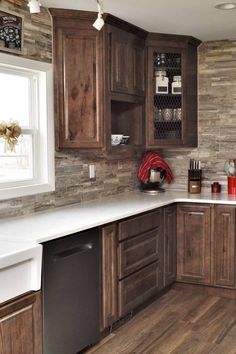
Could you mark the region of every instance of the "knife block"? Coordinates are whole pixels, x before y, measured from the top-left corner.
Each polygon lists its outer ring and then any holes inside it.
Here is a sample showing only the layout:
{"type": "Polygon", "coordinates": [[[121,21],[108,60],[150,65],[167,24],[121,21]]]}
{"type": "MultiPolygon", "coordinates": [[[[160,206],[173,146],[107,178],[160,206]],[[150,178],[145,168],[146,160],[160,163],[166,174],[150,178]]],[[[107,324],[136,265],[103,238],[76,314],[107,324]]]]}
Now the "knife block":
{"type": "Polygon", "coordinates": [[[202,174],[202,170],[188,170],[188,192],[192,194],[197,194],[201,193],[201,184],[202,174]]]}

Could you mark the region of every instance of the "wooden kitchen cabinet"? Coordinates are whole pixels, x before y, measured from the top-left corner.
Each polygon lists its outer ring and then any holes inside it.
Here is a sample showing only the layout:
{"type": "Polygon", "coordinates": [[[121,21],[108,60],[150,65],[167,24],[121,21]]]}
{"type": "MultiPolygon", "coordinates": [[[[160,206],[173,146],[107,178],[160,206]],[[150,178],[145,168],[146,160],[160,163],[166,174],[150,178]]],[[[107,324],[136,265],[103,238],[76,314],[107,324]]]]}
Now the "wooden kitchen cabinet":
{"type": "Polygon", "coordinates": [[[201,284],[206,284],[210,285],[211,279],[211,205],[182,205],[178,205],[177,228],[177,280],[201,284]]]}
{"type": "Polygon", "coordinates": [[[54,35],[53,46],[53,53],[54,75],[56,137],[56,146],[58,149],[67,148],[102,148],[104,144],[103,128],[104,86],[103,69],[104,71],[103,48],[103,32],[100,32],[93,28],[92,23],[96,17],[94,13],[56,9],[50,9],[53,19],[53,31],[54,35]]]}
{"type": "Polygon", "coordinates": [[[159,275],[162,273],[161,264],[157,261],[145,267],[125,278],[118,283],[119,296],[119,316],[121,317],[125,315],[146,301],[155,296],[162,287],[162,279],[159,275]]]}
{"type": "Polygon", "coordinates": [[[223,287],[230,287],[235,288],[235,233],[235,212],[236,210],[234,206],[220,205],[215,205],[214,212],[214,222],[213,229],[214,227],[212,249],[213,266],[212,271],[213,279],[212,281],[213,285],[223,287]]]}
{"type": "Polygon", "coordinates": [[[147,48],[148,52],[147,65],[147,84],[146,107],[146,147],[153,148],[163,146],[184,146],[197,147],[197,48],[200,43],[200,41],[192,37],[174,35],[156,34],[151,33],[147,38],[147,48]],[[181,77],[181,88],[173,92],[172,89],[172,82],[181,77]],[[157,84],[157,77],[168,77],[169,82],[164,85],[164,81],[157,84]]]}
{"type": "Polygon", "coordinates": [[[26,295],[0,306],[0,354],[42,354],[42,329],[41,306],[41,293],[39,292],[26,295]]]}
{"type": "Polygon", "coordinates": [[[162,228],[159,227],[150,231],[141,234],[135,237],[120,243],[118,248],[119,272],[119,280],[129,275],[151,263],[158,260],[162,257],[162,228]]]}
{"type": "Polygon", "coordinates": [[[102,291],[101,330],[112,325],[115,321],[156,295],[164,287],[163,277],[164,265],[163,267],[164,258],[163,253],[164,249],[163,238],[163,211],[161,207],[159,209],[128,218],[101,228],[102,258],[102,291]]]}
{"type": "Polygon", "coordinates": [[[164,287],[170,285],[176,281],[177,256],[176,251],[177,253],[176,244],[176,205],[171,205],[164,208],[164,287]]]}
{"type": "Polygon", "coordinates": [[[117,249],[118,245],[116,229],[116,224],[111,224],[106,226],[101,229],[101,234],[102,252],[101,256],[102,268],[102,297],[101,326],[101,330],[102,330],[111,325],[118,319],[118,281],[117,266],[118,268],[117,259],[117,249]]]}
{"type": "Polygon", "coordinates": [[[56,9],[50,9],[53,19],[53,53],[54,73],[56,149],[64,149],[101,150],[109,153],[114,152],[123,157],[126,151],[131,151],[144,146],[145,112],[145,39],[147,32],[137,27],[108,14],[104,14],[105,25],[101,31],[97,31],[92,25],[98,14],[94,12],[56,9]],[[122,134],[130,137],[128,146],[111,147],[111,134],[122,134]]]}
{"type": "MultiPolygon", "coordinates": [[[[120,93],[144,96],[145,94],[145,40],[132,33],[130,33],[122,29],[117,28],[113,26],[110,26],[109,37],[110,35],[111,55],[111,91],[120,93]]],[[[145,36],[145,31],[142,31],[142,36],[145,36]]]]}
{"type": "Polygon", "coordinates": [[[163,241],[163,210],[160,208],[157,210],[129,218],[118,223],[118,236],[119,240],[118,255],[118,274],[119,278],[118,285],[119,311],[119,316],[123,316],[143,303],[158,294],[159,291],[163,289],[163,264],[164,260],[163,253],[164,248],[163,241]]]}

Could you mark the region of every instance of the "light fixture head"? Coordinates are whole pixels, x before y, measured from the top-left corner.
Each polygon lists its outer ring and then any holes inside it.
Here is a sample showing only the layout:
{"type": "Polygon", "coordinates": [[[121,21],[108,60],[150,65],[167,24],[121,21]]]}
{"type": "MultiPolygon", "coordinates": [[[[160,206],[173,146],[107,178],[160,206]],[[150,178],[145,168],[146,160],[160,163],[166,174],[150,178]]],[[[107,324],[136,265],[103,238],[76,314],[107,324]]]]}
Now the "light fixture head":
{"type": "Polygon", "coordinates": [[[99,31],[101,30],[105,23],[104,22],[103,17],[102,19],[102,14],[98,13],[98,16],[96,20],[93,24],[93,27],[99,31]]]}
{"type": "Polygon", "coordinates": [[[236,3],[232,3],[227,2],[223,3],[220,3],[216,5],[215,6],[216,9],[223,10],[231,10],[236,9],[236,3]]]}
{"type": "Polygon", "coordinates": [[[32,13],[40,13],[40,8],[41,4],[40,4],[39,0],[28,0],[28,6],[31,14],[32,13]]]}
{"type": "Polygon", "coordinates": [[[93,27],[97,29],[99,31],[101,30],[105,23],[102,17],[103,11],[103,5],[102,0],[96,0],[98,8],[98,16],[96,20],[93,24],[93,27]]]}

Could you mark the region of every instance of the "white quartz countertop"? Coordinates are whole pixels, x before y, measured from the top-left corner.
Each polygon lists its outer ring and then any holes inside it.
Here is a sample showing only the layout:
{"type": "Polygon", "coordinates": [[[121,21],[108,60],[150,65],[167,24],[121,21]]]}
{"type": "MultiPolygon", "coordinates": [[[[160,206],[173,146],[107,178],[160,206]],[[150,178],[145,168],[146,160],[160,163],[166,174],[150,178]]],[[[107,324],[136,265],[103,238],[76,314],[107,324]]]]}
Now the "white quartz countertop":
{"type": "Polygon", "coordinates": [[[156,195],[149,195],[138,191],[136,191],[97,200],[55,209],[38,213],[28,216],[16,218],[2,219],[0,222],[0,240],[33,243],[41,243],[74,233],[95,227],[137,214],[144,212],[163,206],[177,202],[209,203],[220,204],[227,204],[236,205],[236,196],[229,196],[225,194],[214,195],[210,194],[203,194],[195,195],[180,191],[169,191],[156,195]]]}

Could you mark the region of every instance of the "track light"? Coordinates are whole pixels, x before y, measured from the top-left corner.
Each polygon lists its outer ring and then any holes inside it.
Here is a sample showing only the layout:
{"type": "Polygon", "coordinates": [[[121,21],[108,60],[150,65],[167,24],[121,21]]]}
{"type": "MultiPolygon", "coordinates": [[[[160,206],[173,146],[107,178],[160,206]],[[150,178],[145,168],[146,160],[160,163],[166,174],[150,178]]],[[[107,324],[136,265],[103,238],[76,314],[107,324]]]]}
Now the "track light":
{"type": "Polygon", "coordinates": [[[97,1],[98,11],[98,16],[96,20],[93,24],[94,27],[99,31],[101,30],[104,25],[104,21],[102,17],[103,11],[103,7],[102,0],[95,0],[97,1]]]}
{"type": "Polygon", "coordinates": [[[40,13],[40,8],[41,4],[40,4],[39,0],[28,0],[28,6],[31,14],[32,13],[40,13]]]}

